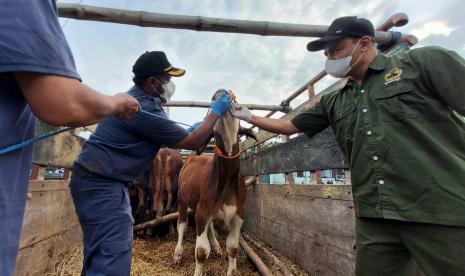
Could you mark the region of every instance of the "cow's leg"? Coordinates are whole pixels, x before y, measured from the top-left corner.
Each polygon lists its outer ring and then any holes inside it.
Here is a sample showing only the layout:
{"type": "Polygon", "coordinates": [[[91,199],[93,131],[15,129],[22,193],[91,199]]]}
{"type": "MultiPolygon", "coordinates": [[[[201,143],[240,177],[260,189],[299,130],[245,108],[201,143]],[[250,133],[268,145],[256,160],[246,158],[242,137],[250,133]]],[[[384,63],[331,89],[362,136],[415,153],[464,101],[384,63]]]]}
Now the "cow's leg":
{"type": "Polygon", "coordinates": [[[160,158],[156,169],[158,170],[157,177],[158,184],[157,187],[157,194],[158,192],[156,199],[157,199],[157,203],[155,207],[156,209],[156,217],[157,219],[162,217],[163,213],[164,205],[164,195],[165,187],[167,184],[167,180],[170,178],[167,178],[168,168],[168,166],[166,166],[166,161],[164,158],[160,158]]]}
{"type": "Polygon", "coordinates": [[[170,189],[166,189],[165,191],[167,194],[167,203],[165,207],[165,211],[168,212],[170,212],[172,210],[173,198],[173,191],[170,187],[170,189]]]}
{"type": "Polygon", "coordinates": [[[161,160],[157,157],[155,164],[154,168],[155,166],[153,181],[154,188],[153,192],[152,201],[152,211],[157,213],[156,216],[158,219],[158,207],[160,199],[160,195],[162,187],[162,179],[163,172],[161,171],[162,167],[161,164],[161,160]]]}
{"type": "MultiPolygon", "coordinates": [[[[156,218],[158,219],[162,217],[163,216],[164,206],[164,188],[160,186],[160,189],[157,206],[156,207],[156,218]]],[[[163,186],[164,183],[162,181],[162,186],[163,186]]]]}
{"type": "Polygon", "coordinates": [[[209,225],[211,222],[211,216],[207,215],[206,208],[202,206],[197,206],[195,217],[196,221],[196,230],[197,234],[195,251],[196,265],[194,276],[201,276],[202,274],[204,265],[210,253],[210,244],[208,238],[208,233],[209,225]]]}
{"type": "Polygon", "coordinates": [[[213,221],[212,221],[209,226],[208,231],[208,238],[211,245],[212,251],[218,256],[222,256],[222,250],[220,245],[216,237],[215,232],[214,225],[213,221]]]}
{"type": "Polygon", "coordinates": [[[238,252],[238,247],[240,235],[240,231],[243,221],[237,214],[232,219],[230,223],[230,231],[227,237],[226,242],[226,250],[228,254],[229,265],[228,266],[227,276],[233,275],[237,273],[237,269],[236,260],[238,252]]]}
{"type": "Polygon", "coordinates": [[[174,236],[175,231],[174,230],[174,222],[170,221],[172,222],[169,222],[169,236],[174,236]]]}
{"type": "Polygon", "coordinates": [[[178,211],[179,209],[179,214],[177,227],[178,233],[178,241],[174,254],[174,262],[179,264],[182,259],[183,249],[182,244],[185,232],[186,232],[187,224],[188,221],[187,206],[184,202],[180,201],[178,211]]]}
{"type": "Polygon", "coordinates": [[[167,200],[166,206],[165,204],[164,208],[165,212],[167,212],[172,209],[171,208],[172,203],[173,199],[173,188],[175,184],[175,182],[174,184],[176,174],[175,170],[176,168],[171,156],[168,156],[166,162],[166,174],[165,178],[166,182],[164,186],[165,191],[167,200]]]}
{"type": "Polygon", "coordinates": [[[144,220],[145,206],[145,194],[144,190],[140,187],[138,187],[136,188],[139,199],[137,214],[138,217],[137,218],[139,222],[143,221],[144,220]]]}

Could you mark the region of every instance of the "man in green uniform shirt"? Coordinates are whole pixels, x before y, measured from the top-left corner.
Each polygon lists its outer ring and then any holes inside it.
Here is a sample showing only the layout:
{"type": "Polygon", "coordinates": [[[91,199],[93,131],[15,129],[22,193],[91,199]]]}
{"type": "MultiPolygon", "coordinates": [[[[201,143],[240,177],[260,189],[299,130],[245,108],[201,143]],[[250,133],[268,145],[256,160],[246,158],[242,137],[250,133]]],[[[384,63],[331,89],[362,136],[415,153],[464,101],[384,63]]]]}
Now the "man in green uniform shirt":
{"type": "Polygon", "coordinates": [[[378,53],[374,41],[375,32],[372,23],[366,19],[354,17],[340,17],[333,22],[323,37],[308,44],[308,51],[324,50],[327,59],[325,67],[327,73],[335,77],[348,77],[347,84],[341,89],[323,96],[318,104],[290,120],[266,118],[253,115],[244,106],[237,106],[232,110],[237,117],[268,131],[287,135],[302,132],[311,137],[331,125],[351,170],[356,219],[356,275],[414,275],[415,259],[428,275],[465,275],[465,122],[459,115],[465,115],[465,60],[454,52],[438,47],[425,47],[411,50],[389,57],[378,53]]]}

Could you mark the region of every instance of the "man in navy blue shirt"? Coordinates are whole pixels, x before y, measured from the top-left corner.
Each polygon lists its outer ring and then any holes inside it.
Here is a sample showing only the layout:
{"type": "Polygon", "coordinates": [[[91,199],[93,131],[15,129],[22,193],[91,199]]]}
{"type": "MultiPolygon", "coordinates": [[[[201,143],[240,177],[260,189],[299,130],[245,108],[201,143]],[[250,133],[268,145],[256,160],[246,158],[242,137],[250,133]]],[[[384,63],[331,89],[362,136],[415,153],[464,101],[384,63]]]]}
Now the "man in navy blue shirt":
{"type": "Polygon", "coordinates": [[[133,69],[135,86],[127,92],[139,101],[142,110],[155,115],[151,115],[144,112],[138,112],[127,122],[112,117],[101,122],[94,133],[84,145],[81,153],[74,165],[70,186],[76,210],[83,230],[84,252],[83,275],[130,275],[133,220],[127,191],[128,187],[151,163],[162,145],[174,148],[197,149],[203,146],[210,137],[216,120],[232,106],[230,96],[224,92],[215,93],[211,106],[211,112],[200,125],[189,133],[185,129],[168,119],[161,105],[166,96],[174,93],[169,89],[174,86],[171,82],[171,77],[181,77],[186,71],[173,67],[167,60],[165,53],[157,51],[143,53],[134,64],[133,69]]]}
{"type": "MultiPolygon", "coordinates": [[[[0,0],[0,147],[2,148],[33,137],[35,132],[36,117],[52,125],[59,126],[77,126],[93,124],[108,116],[114,115],[127,119],[140,108],[137,100],[125,93],[109,97],[98,93],[80,82],[80,76],[76,71],[73,57],[58,21],[55,0],[0,0]]],[[[0,223],[2,231],[0,238],[0,275],[5,276],[13,275],[24,213],[28,183],[28,176],[32,158],[32,146],[0,156],[0,223]]]]}

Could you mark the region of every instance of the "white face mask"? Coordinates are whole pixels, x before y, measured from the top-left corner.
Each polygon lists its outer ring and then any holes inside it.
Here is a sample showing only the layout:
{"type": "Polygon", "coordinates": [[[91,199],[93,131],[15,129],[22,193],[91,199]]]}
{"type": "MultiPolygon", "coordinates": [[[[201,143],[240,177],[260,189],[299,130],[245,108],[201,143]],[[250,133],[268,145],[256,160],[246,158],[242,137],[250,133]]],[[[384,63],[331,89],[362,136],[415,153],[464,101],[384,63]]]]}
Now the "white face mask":
{"type": "Polygon", "coordinates": [[[164,98],[165,98],[168,102],[175,93],[175,85],[171,80],[167,83],[162,85],[164,92],[160,96],[164,98]]]}
{"type": "Polygon", "coordinates": [[[358,62],[363,55],[365,53],[363,52],[351,67],[350,63],[352,59],[352,55],[357,47],[360,41],[361,40],[359,40],[350,54],[346,57],[338,59],[332,60],[327,59],[325,65],[325,71],[330,75],[336,78],[342,78],[346,76],[350,71],[358,62]]]}

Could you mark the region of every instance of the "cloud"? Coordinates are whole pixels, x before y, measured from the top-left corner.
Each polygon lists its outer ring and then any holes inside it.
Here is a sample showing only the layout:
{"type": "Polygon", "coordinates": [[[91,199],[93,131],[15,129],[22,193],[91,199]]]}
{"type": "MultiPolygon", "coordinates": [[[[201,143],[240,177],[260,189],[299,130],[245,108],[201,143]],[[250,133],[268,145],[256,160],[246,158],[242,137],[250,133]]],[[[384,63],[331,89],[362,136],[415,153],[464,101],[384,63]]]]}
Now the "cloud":
{"type": "Polygon", "coordinates": [[[417,36],[418,39],[422,40],[430,36],[437,35],[446,36],[446,37],[450,35],[454,30],[454,28],[450,26],[447,22],[443,21],[434,21],[432,22],[428,22],[419,28],[412,29],[411,32],[413,35],[417,36]]]}
{"type": "MultiPolygon", "coordinates": [[[[78,69],[84,81],[92,87],[107,94],[111,94],[128,89],[132,84],[131,79],[132,75],[131,68],[137,57],[146,50],[164,50],[172,64],[187,70],[186,76],[174,79],[177,91],[172,100],[185,100],[208,101],[215,90],[223,87],[235,91],[241,103],[251,103],[277,105],[323,69],[324,65],[324,57],[321,52],[313,53],[306,51],[305,46],[313,38],[285,37],[266,37],[251,35],[154,28],[145,28],[116,24],[70,20],[65,28],[65,32],[74,54],[78,69]]],[[[464,10],[462,1],[447,0],[443,1],[424,0],[420,6],[414,1],[391,1],[387,2],[367,0],[344,1],[338,0],[293,0],[291,4],[284,1],[254,0],[239,0],[168,1],[164,0],[122,1],[87,0],[83,3],[90,5],[172,14],[195,15],[211,17],[307,24],[329,25],[337,16],[357,15],[371,19],[376,26],[395,12],[404,11],[410,16],[410,23],[398,30],[413,33],[419,37],[422,43],[433,45],[437,44],[450,49],[465,53],[463,42],[464,30],[463,26],[464,10]]],[[[191,124],[204,118],[207,109],[191,108],[172,108],[170,112],[173,119],[191,124]]],[[[316,92],[320,92],[328,85],[334,82],[334,78],[326,77],[316,85],[316,92]]],[[[294,107],[306,99],[308,94],[304,93],[292,103],[294,107]]],[[[257,114],[266,114],[266,112],[253,111],[257,114]]]]}

